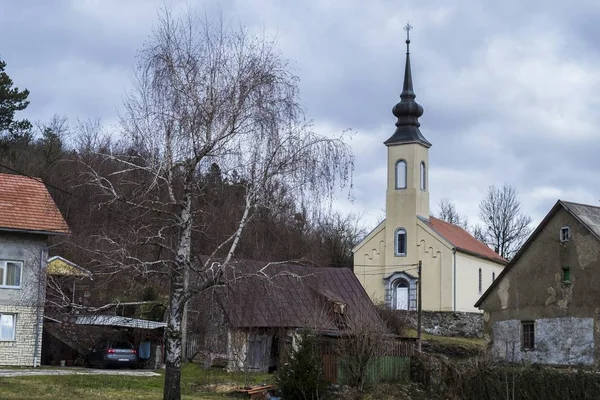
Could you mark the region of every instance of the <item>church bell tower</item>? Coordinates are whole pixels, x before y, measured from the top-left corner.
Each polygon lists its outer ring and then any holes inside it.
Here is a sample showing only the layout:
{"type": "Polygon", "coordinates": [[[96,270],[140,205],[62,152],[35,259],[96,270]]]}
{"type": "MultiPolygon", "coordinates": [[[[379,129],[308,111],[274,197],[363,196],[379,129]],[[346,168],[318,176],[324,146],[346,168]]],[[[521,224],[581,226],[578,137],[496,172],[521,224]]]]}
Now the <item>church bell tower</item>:
{"type": "Polygon", "coordinates": [[[406,43],[407,49],[403,88],[400,98],[400,102],[393,107],[392,112],[397,119],[395,124],[396,129],[393,135],[383,143],[387,146],[386,230],[386,266],[418,263],[416,251],[417,244],[417,217],[429,219],[429,183],[428,174],[429,170],[428,153],[431,144],[420,132],[418,119],[423,113],[423,107],[415,101],[416,96],[413,89],[413,85],[410,60],[410,32],[412,26],[408,23],[405,28],[407,35],[406,43]]]}

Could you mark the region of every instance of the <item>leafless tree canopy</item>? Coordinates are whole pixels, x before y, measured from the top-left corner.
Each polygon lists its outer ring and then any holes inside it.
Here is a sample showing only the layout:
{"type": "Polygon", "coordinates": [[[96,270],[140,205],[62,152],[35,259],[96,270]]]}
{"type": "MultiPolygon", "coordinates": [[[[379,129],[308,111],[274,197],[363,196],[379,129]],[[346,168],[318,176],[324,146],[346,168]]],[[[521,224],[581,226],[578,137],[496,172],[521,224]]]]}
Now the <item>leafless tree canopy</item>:
{"type": "Polygon", "coordinates": [[[469,226],[467,217],[460,215],[456,209],[455,205],[450,199],[446,198],[442,198],[439,203],[438,206],[439,211],[437,217],[445,221],[455,225],[459,226],[464,229],[467,230],[469,226]]]}
{"type": "Polygon", "coordinates": [[[484,224],[481,234],[487,243],[504,258],[510,259],[519,249],[531,232],[531,226],[532,218],[521,210],[521,206],[516,189],[506,184],[500,188],[493,186],[489,187],[487,195],[479,204],[480,211],[479,215],[484,224]]]}
{"type": "MultiPolygon", "coordinates": [[[[290,72],[289,62],[280,55],[274,43],[262,37],[253,36],[243,29],[227,25],[221,18],[199,18],[192,12],[178,19],[167,10],[162,12],[155,30],[139,54],[135,87],[126,100],[126,111],[121,120],[120,140],[97,154],[104,161],[100,164],[86,164],[85,181],[101,191],[98,204],[117,207],[130,217],[128,224],[122,224],[118,232],[103,232],[97,236],[96,262],[106,264],[110,273],[134,272],[144,274],[154,273],[164,275],[170,283],[169,317],[167,329],[165,399],[180,399],[180,381],[182,317],[185,304],[193,295],[215,285],[224,284],[225,270],[236,251],[245,228],[259,209],[277,210],[282,204],[279,192],[292,193],[297,202],[313,204],[329,198],[339,185],[350,181],[353,159],[349,147],[341,137],[325,137],[311,131],[298,101],[297,77],[290,72]],[[204,223],[211,209],[198,206],[209,190],[210,180],[200,180],[199,176],[207,174],[215,164],[225,176],[235,181],[243,198],[244,208],[227,237],[216,248],[195,247],[194,236],[210,233],[211,226],[204,223]],[[211,255],[203,264],[198,260],[200,254],[211,255]]],[[[97,140],[96,135],[88,133],[86,141],[97,140]]]]}

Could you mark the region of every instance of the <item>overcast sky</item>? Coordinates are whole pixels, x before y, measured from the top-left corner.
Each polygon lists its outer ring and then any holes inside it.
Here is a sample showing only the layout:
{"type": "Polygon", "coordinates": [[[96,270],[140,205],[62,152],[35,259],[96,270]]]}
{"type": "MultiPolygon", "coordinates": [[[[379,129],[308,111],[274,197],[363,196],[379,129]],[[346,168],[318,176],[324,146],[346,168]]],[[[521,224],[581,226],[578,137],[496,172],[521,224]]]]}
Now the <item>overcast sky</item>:
{"type": "MultiPolygon", "coordinates": [[[[284,55],[294,61],[303,103],[318,132],[331,133],[351,128],[356,132],[351,142],[356,154],[353,202],[337,199],[341,209],[365,214],[364,223],[371,227],[382,214],[385,203],[385,141],[395,130],[391,107],[397,102],[401,89],[405,51],[403,26],[409,21],[413,26],[411,48],[414,84],[417,100],[424,108],[421,131],[433,145],[430,151],[430,177],[431,209],[435,213],[440,198],[448,196],[472,223],[477,221],[478,203],[489,186],[507,183],[518,188],[524,208],[538,223],[558,198],[599,205],[600,163],[600,40],[600,1],[580,0],[575,3],[553,0],[535,1],[507,0],[500,2],[467,1],[327,0],[245,0],[211,1],[169,2],[175,10],[188,6],[209,14],[219,8],[232,20],[276,38],[284,55]]],[[[0,5],[0,58],[8,63],[7,71],[18,87],[29,89],[31,103],[24,116],[33,120],[48,120],[55,112],[68,117],[70,124],[98,116],[107,125],[115,122],[132,75],[136,52],[147,38],[162,2],[147,0],[1,0],[0,5]]]]}

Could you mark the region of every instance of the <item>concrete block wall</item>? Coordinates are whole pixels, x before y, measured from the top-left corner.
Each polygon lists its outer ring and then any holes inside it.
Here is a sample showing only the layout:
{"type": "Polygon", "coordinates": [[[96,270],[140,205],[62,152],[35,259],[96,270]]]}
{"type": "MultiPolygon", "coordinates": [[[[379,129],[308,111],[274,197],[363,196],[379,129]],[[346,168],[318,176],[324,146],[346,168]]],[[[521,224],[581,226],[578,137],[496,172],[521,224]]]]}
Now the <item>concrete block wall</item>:
{"type": "MultiPolygon", "coordinates": [[[[0,313],[8,313],[16,315],[16,328],[14,341],[0,341],[0,365],[9,366],[34,366],[34,355],[36,328],[36,307],[23,306],[0,305],[0,313]]],[[[37,351],[37,358],[39,361],[41,354],[41,339],[37,351]]],[[[41,335],[41,325],[40,327],[40,337],[41,335]]]]}

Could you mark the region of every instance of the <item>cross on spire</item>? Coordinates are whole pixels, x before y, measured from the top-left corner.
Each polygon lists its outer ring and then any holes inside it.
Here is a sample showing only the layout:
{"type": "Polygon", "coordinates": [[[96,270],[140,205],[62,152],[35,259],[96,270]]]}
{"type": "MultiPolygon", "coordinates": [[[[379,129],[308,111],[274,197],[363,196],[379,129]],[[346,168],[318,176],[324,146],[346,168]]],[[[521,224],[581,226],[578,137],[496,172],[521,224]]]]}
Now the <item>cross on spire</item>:
{"type": "Polygon", "coordinates": [[[405,30],[406,32],[406,42],[405,40],[407,47],[407,54],[409,54],[410,35],[410,31],[414,28],[413,27],[408,21],[407,23],[402,30],[405,30]]]}
{"type": "Polygon", "coordinates": [[[402,30],[405,30],[406,32],[407,37],[406,40],[408,44],[410,41],[410,32],[413,28],[413,27],[408,21],[407,23],[402,30]]]}

